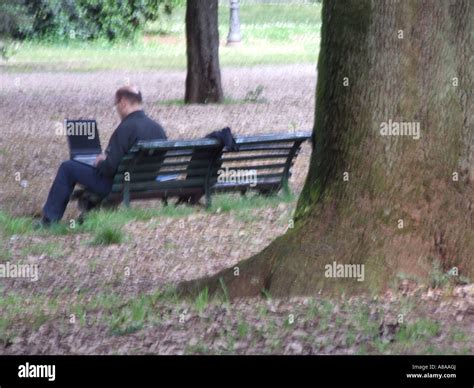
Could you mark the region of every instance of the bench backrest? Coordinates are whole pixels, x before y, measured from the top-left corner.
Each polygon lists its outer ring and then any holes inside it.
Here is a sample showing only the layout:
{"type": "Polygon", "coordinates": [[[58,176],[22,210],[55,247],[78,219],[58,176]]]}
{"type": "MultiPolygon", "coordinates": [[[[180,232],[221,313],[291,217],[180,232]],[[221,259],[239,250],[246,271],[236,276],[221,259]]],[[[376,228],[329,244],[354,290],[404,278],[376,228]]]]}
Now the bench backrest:
{"type": "MultiPolygon", "coordinates": [[[[297,133],[237,137],[236,141],[240,148],[238,152],[223,151],[222,146],[216,139],[185,140],[181,141],[142,141],[137,143],[122,160],[114,179],[112,195],[123,194],[124,203],[128,204],[131,194],[137,197],[152,197],[160,193],[165,196],[183,193],[205,194],[208,198],[211,191],[234,189],[243,185],[238,183],[233,184],[231,179],[227,179],[226,173],[233,170],[256,171],[256,186],[269,183],[281,188],[291,175],[291,167],[302,143],[309,138],[310,132],[295,132],[297,133]]],[[[246,186],[244,182],[243,187],[254,185],[250,181],[246,186]]]]}
{"type": "Polygon", "coordinates": [[[168,192],[172,195],[177,193],[204,192],[208,185],[207,181],[213,162],[213,157],[219,155],[222,147],[216,140],[205,139],[201,140],[179,141],[140,141],[133,147],[121,161],[114,179],[112,194],[124,192],[124,201],[127,202],[126,192],[134,194],[141,197],[152,196],[158,192],[168,192]]]}
{"type": "Polygon", "coordinates": [[[262,135],[239,137],[235,140],[239,146],[239,152],[230,152],[224,151],[221,156],[215,163],[220,170],[217,182],[213,186],[213,190],[231,190],[255,186],[266,186],[273,187],[277,190],[285,186],[291,174],[291,168],[303,142],[309,139],[311,134],[310,132],[294,132],[296,133],[262,135]]]}

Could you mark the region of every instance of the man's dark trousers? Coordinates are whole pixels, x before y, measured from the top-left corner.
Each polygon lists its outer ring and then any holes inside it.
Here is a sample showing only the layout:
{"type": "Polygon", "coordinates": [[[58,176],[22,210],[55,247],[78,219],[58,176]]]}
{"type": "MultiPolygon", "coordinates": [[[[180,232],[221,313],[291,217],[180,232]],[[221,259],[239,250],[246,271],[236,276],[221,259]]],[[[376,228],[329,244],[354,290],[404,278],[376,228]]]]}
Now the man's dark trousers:
{"type": "Polygon", "coordinates": [[[112,179],[104,177],[99,175],[96,168],[73,160],[69,160],[62,163],[59,168],[55,179],[51,188],[46,202],[43,208],[43,212],[45,217],[52,222],[60,220],[64,213],[76,183],[83,185],[89,190],[101,196],[105,197],[110,193],[112,186],[112,179]]]}

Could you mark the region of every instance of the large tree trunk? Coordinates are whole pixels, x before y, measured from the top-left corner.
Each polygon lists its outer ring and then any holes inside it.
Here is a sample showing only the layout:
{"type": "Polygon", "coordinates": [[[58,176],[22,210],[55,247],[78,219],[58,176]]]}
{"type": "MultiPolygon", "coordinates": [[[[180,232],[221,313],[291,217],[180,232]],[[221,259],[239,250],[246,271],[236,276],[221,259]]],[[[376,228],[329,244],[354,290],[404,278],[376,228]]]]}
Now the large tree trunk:
{"type": "Polygon", "coordinates": [[[185,103],[197,103],[222,102],[223,96],[219,63],[218,7],[218,0],[187,0],[186,19],[187,59],[187,71],[185,97],[185,103]]]}
{"type": "Polygon", "coordinates": [[[460,275],[472,279],[474,272],[473,149],[472,108],[472,39],[473,3],[469,0],[447,1],[385,1],[355,0],[350,2],[328,1],[324,2],[321,47],[319,61],[313,141],[314,146],[308,177],[297,207],[295,228],[290,230],[259,254],[238,264],[239,277],[231,267],[210,278],[183,284],[180,290],[195,291],[207,285],[212,292],[225,287],[230,296],[255,295],[265,289],[272,295],[381,291],[403,274],[427,283],[434,265],[438,262],[444,272],[456,266],[460,275]],[[326,265],[336,264],[365,264],[365,279],[326,277],[326,265]],[[388,121],[419,123],[420,135],[381,135],[388,121]]]}

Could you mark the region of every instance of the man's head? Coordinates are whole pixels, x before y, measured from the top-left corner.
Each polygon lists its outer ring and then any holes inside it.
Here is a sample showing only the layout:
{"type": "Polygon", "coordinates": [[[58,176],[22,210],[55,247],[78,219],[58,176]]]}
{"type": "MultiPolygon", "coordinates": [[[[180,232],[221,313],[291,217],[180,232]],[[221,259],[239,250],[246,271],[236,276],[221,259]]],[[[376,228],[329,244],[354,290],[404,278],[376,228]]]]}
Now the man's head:
{"type": "Polygon", "coordinates": [[[122,120],[131,113],[138,110],[142,110],[142,96],[140,92],[137,87],[133,86],[125,86],[118,89],[115,94],[115,106],[119,115],[122,120]]]}

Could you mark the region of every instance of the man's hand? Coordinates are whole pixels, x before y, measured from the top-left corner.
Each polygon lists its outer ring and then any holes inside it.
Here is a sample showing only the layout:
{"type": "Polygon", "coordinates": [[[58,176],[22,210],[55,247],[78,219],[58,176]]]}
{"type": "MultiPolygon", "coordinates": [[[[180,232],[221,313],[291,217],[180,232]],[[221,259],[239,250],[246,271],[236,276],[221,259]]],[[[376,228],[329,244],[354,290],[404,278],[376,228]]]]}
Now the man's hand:
{"type": "Polygon", "coordinates": [[[106,159],[106,155],[104,154],[100,154],[98,155],[97,156],[95,160],[94,165],[95,166],[97,166],[99,163],[100,162],[106,159]]]}

